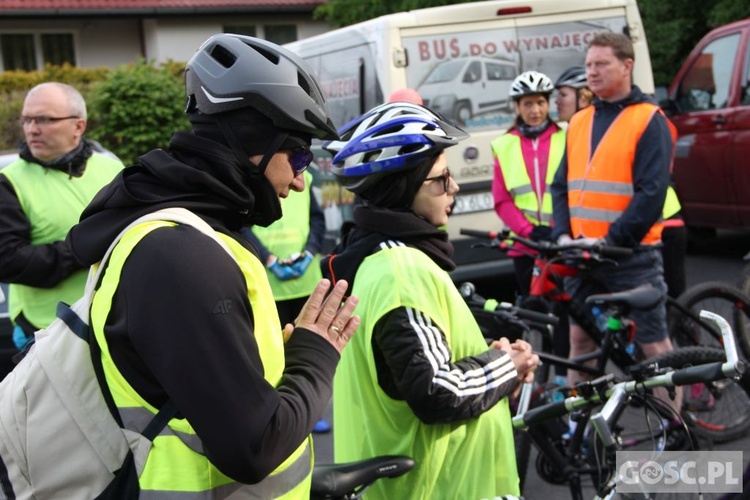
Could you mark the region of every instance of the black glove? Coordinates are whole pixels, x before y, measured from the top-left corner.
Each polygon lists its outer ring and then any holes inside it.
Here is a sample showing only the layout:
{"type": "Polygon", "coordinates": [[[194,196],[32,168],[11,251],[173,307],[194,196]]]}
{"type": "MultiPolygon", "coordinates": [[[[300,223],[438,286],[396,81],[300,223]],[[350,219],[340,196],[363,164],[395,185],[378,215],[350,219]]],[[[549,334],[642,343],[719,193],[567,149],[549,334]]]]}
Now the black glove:
{"type": "Polygon", "coordinates": [[[530,234],[530,238],[535,241],[551,241],[552,233],[552,229],[550,226],[538,225],[532,229],[530,234]]]}

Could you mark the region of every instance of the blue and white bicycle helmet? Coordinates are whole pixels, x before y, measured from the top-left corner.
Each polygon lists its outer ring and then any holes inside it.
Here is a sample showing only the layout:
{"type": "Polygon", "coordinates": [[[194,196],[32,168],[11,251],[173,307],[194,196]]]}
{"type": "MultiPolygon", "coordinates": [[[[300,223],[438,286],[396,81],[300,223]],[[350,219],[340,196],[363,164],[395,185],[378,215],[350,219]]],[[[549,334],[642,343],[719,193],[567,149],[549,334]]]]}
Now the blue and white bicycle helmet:
{"type": "Polygon", "coordinates": [[[342,140],[330,141],[323,147],[334,155],[332,168],[332,172],[346,189],[358,194],[367,190],[378,182],[382,177],[398,172],[416,168],[424,163],[419,160],[437,157],[443,149],[450,147],[467,138],[468,134],[438,114],[421,105],[405,102],[389,102],[376,107],[345,125],[339,131],[342,140]]]}
{"type": "Polygon", "coordinates": [[[555,88],[566,87],[570,87],[576,89],[587,87],[586,71],[584,66],[573,66],[564,71],[560,76],[555,83],[555,88]]]}
{"type": "Polygon", "coordinates": [[[517,76],[512,83],[510,88],[509,95],[513,100],[518,101],[522,97],[527,95],[542,94],[549,95],[554,89],[552,82],[547,76],[542,73],[535,71],[527,71],[517,76]]]}

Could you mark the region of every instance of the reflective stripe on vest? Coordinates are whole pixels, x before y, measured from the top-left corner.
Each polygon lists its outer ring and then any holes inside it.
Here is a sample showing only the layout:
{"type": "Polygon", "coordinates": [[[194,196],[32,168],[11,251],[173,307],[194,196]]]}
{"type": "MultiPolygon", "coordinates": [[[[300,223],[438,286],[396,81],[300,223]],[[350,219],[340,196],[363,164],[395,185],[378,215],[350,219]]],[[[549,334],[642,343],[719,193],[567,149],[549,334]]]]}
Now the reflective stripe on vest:
{"type": "MultiPolygon", "coordinates": [[[[295,253],[304,251],[310,231],[310,208],[312,192],[311,186],[313,179],[311,172],[305,171],[304,176],[306,187],[303,192],[291,191],[287,197],[280,200],[283,216],[268,227],[255,226],[251,229],[255,235],[272,254],[285,258],[295,253]]],[[[319,261],[320,255],[316,255],[304,275],[298,278],[283,281],[278,279],[272,271],[266,270],[275,300],[287,300],[309,296],[312,292],[322,277],[319,261]]]]}
{"type": "MultiPolygon", "coordinates": [[[[205,456],[202,443],[187,420],[173,418],[155,439],[146,457],[136,456],[136,467],[139,472],[140,498],[159,499],[194,499],[198,500],[222,498],[233,493],[245,498],[263,498],[306,499],[309,495],[312,467],[311,438],[306,439],[291,456],[263,481],[253,485],[240,484],[220,472],[205,456]]],[[[118,370],[111,356],[104,332],[104,327],[125,261],[138,242],[150,232],[160,227],[173,226],[171,222],[155,221],[141,224],[126,233],[114,249],[100,286],[94,297],[91,313],[91,324],[101,349],[103,370],[109,388],[125,427],[134,432],[142,432],[157,410],[140,396],[118,370]]],[[[274,386],[279,385],[284,369],[284,350],[280,324],[270,287],[265,277],[265,269],[256,257],[229,236],[218,234],[230,249],[248,284],[248,297],[253,310],[265,312],[254,316],[254,330],[266,380],[274,386]]]]}
{"type": "MultiPolygon", "coordinates": [[[[580,236],[596,238],[605,237],[612,222],[619,218],[631,202],[633,195],[632,167],[638,142],[654,114],[660,110],[657,106],[647,103],[640,103],[625,107],[608,128],[593,154],[591,154],[591,134],[595,108],[590,106],[576,113],[571,120],[568,130],[567,154],[568,168],[568,197],[572,237],[580,236]]],[[[663,224],[660,218],[650,229],[642,241],[643,244],[652,244],[660,242],[663,224]]]]}
{"type": "Polygon", "coordinates": [[[512,197],[515,205],[529,221],[536,225],[541,223],[547,225],[551,224],[552,208],[552,202],[550,186],[561,160],[565,146],[565,131],[559,130],[551,135],[544,189],[541,205],[541,211],[537,194],[533,189],[528,170],[525,166],[520,137],[514,134],[506,133],[492,141],[491,145],[494,154],[498,160],[505,185],[512,197]]]}
{"type": "MultiPolygon", "coordinates": [[[[71,227],[78,223],[82,211],[101,188],[112,180],[123,167],[117,160],[95,153],[89,159],[81,177],[71,177],[68,173],[21,160],[12,163],[1,171],[13,187],[22,209],[30,224],[30,242],[34,245],[42,245],[64,240],[71,227]]],[[[82,296],[87,275],[87,270],[78,270],[52,288],[40,288],[17,284],[9,284],[9,312],[12,319],[22,313],[31,324],[38,328],[46,328],[56,317],[56,306],[61,301],[71,305],[82,296]]]]}

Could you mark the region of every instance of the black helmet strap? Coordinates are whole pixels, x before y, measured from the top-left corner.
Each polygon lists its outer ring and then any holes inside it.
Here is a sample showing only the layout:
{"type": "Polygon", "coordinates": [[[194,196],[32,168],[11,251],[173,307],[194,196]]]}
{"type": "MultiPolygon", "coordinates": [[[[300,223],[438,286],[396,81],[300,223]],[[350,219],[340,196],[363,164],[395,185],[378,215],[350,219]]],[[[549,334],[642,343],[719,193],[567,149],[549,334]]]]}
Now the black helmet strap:
{"type": "Polygon", "coordinates": [[[216,122],[228,144],[235,154],[244,170],[248,185],[255,197],[255,205],[252,209],[250,220],[252,224],[266,227],[283,216],[279,198],[273,186],[264,174],[266,168],[270,160],[287,137],[289,133],[280,133],[268,144],[260,164],[256,166],[251,162],[229,124],[223,116],[217,115],[216,122]]]}

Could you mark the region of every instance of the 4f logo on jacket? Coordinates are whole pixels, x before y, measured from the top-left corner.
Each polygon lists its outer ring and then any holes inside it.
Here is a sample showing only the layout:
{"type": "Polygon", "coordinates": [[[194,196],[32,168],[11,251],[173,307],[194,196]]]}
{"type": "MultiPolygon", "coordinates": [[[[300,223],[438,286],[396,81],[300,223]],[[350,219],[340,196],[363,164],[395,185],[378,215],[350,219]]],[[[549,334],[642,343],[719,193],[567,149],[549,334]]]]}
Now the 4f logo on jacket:
{"type": "Polygon", "coordinates": [[[219,301],[215,306],[212,312],[213,315],[220,314],[227,314],[231,311],[232,307],[232,300],[228,299],[224,299],[219,301]]]}

